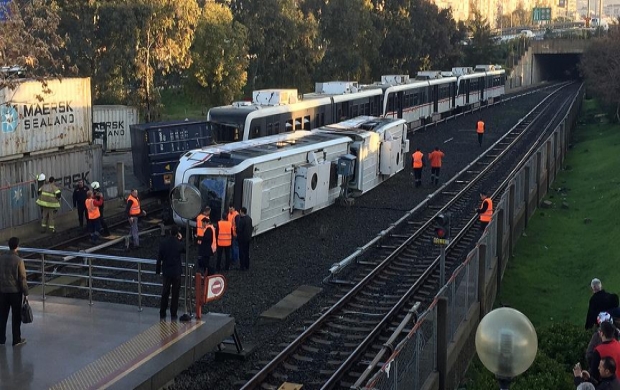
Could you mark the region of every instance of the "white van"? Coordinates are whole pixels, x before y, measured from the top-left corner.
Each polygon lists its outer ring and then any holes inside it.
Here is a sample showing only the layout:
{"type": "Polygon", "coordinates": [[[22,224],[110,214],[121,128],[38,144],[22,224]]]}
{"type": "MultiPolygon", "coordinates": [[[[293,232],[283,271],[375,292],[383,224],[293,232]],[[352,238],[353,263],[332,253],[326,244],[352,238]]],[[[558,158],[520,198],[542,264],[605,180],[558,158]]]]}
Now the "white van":
{"type": "Polygon", "coordinates": [[[529,38],[534,38],[535,36],[535,34],[530,30],[522,30],[520,33],[521,35],[526,37],[529,38]]]}

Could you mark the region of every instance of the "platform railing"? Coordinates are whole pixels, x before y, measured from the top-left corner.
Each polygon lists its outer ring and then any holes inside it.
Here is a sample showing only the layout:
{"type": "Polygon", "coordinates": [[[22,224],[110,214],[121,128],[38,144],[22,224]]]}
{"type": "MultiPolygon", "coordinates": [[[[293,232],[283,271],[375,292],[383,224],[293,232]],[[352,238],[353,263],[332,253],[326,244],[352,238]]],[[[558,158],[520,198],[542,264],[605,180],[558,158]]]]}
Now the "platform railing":
{"type": "MultiPolygon", "coordinates": [[[[33,254],[37,257],[24,259],[29,287],[32,293],[37,293],[32,289],[40,286],[40,293],[44,301],[51,291],[61,290],[61,294],[53,295],[64,295],[77,298],[88,299],[89,305],[93,305],[96,300],[111,301],[110,295],[115,295],[123,298],[121,302],[114,298],[114,302],[131,304],[131,300],[124,301],[127,297],[136,296],[138,309],[142,311],[144,298],[160,298],[162,286],[161,277],[155,274],[156,260],[132,257],[108,255],[93,253],[18,247],[18,254],[33,254]]],[[[180,299],[185,299],[185,289],[181,288],[180,299]]],[[[8,246],[0,246],[0,251],[9,251],[8,246]]],[[[191,287],[188,293],[191,298],[191,287]]],[[[185,269],[185,261],[182,268],[185,269]]],[[[185,281],[185,275],[181,276],[185,281]]]]}

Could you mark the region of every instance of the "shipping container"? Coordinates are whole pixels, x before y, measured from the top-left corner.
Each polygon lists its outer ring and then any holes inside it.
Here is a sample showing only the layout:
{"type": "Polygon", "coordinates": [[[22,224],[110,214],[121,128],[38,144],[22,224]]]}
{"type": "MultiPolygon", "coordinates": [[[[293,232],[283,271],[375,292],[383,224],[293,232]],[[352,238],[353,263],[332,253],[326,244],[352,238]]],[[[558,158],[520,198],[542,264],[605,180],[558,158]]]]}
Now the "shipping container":
{"type": "Polygon", "coordinates": [[[47,178],[54,177],[57,185],[62,190],[61,208],[58,213],[69,212],[72,208],[72,196],[74,187],[79,180],[83,180],[87,183],[94,181],[102,181],[102,150],[100,145],[86,145],[67,150],[51,152],[0,163],[0,229],[13,227],[40,219],[40,209],[36,204],[38,185],[35,177],[42,172],[47,178]]]}
{"type": "Polygon", "coordinates": [[[131,146],[130,126],[139,123],[139,113],[137,107],[118,105],[94,105],[92,114],[93,120],[93,143],[102,144],[105,152],[111,151],[130,150],[131,146]]]}
{"type": "Polygon", "coordinates": [[[150,191],[168,191],[173,181],[173,175],[181,155],[190,150],[211,145],[213,142],[210,124],[206,121],[172,121],[168,122],[149,123],[130,126],[134,173],[137,178],[147,185],[150,191]]]}
{"type": "Polygon", "coordinates": [[[90,143],[92,139],[91,91],[89,78],[68,78],[60,80],[56,79],[47,81],[47,86],[45,92],[41,82],[30,80],[20,81],[16,89],[4,88],[0,90],[0,118],[1,122],[0,141],[0,160],[10,160],[16,157],[53,150],[60,150],[90,143]]]}

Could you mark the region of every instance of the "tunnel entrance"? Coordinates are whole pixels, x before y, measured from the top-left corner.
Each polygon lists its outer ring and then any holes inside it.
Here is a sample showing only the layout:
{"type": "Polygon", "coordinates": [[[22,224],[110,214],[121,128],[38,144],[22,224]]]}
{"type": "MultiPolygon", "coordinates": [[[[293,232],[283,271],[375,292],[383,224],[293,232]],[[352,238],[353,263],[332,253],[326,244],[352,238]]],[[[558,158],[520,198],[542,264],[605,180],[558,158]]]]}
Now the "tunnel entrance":
{"type": "Polygon", "coordinates": [[[581,77],[578,65],[582,54],[572,53],[568,53],[566,54],[535,54],[534,59],[535,67],[539,70],[538,79],[541,81],[550,81],[567,80],[580,79],[581,77]]]}

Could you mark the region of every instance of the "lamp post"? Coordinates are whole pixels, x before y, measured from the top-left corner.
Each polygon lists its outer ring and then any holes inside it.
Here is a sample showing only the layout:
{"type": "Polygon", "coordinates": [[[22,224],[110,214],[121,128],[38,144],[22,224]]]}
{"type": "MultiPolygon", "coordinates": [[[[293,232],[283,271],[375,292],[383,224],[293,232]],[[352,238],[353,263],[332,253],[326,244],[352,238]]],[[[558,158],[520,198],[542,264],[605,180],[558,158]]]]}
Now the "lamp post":
{"type": "Polygon", "coordinates": [[[508,389],[512,379],[524,372],[530,367],[534,360],[537,352],[537,336],[533,325],[525,315],[513,308],[499,308],[487,314],[481,321],[477,329],[475,338],[476,350],[480,359],[486,368],[495,374],[501,389],[508,389]]]}

